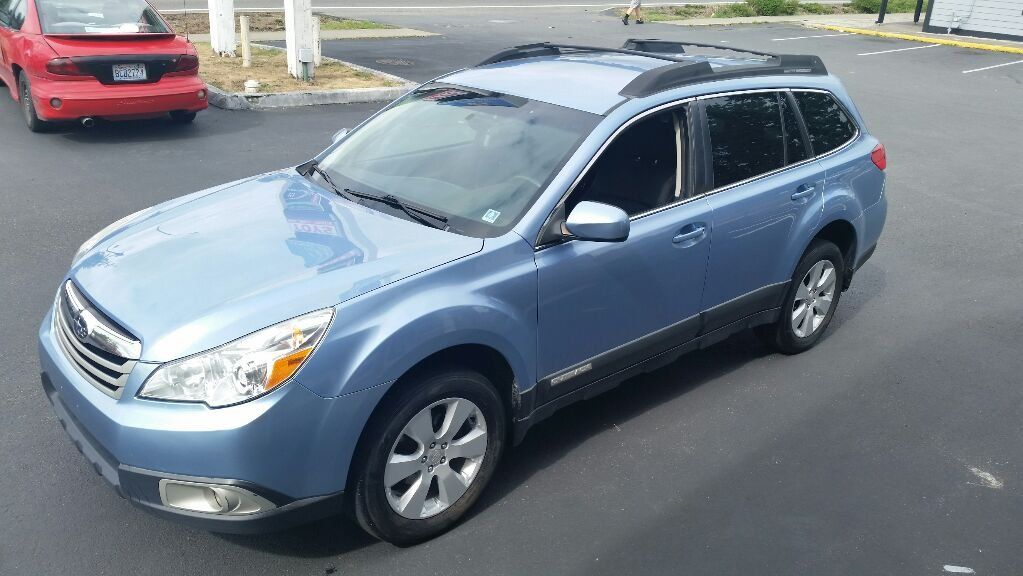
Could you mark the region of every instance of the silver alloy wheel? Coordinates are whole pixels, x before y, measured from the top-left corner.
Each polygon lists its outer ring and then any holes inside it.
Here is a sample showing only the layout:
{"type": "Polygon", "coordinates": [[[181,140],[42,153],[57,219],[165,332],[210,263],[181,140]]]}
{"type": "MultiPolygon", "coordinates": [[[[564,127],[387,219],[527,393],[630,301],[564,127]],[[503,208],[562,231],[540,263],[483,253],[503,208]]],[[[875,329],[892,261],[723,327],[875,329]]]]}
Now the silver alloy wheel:
{"type": "Polygon", "coordinates": [[[392,509],[404,518],[423,519],[441,513],[457,501],[469,488],[481,468],[487,449],[487,425],[482,412],[473,402],[462,398],[449,398],[435,402],[418,413],[407,423],[390,450],[384,470],[384,490],[392,509]]]}
{"type": "Polygon", "coordinates": [[[830,260],[822,260],[812,266],[797,287],[791,317],[791,323],[793,331],[797,337],[804,338],[814,334],[823,322],[831,307],[836,289],[836,269],[830,260]]]}

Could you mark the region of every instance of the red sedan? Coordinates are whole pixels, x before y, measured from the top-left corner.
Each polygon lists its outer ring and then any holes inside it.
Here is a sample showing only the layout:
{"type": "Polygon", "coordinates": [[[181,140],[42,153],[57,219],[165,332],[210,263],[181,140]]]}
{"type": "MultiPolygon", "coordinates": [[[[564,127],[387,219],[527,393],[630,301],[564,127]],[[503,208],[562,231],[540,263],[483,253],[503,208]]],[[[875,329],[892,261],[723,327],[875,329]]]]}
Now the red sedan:
{"type": "Polygon", "coordinates": [[[7,85],[13,98],[19,101],[29,129],[35,132],[43,129],[48,121],[80,121],[89,127],[97,117],[114,120],[157,117],[169,113],[174,122],[187,123],[194,119],[197,112],[207,107],[207,88],[198,75],[198,59],[194,47],[184,38],[177,36],[157,11],[144,0],[0,0],[0,82],[7,85]]]}

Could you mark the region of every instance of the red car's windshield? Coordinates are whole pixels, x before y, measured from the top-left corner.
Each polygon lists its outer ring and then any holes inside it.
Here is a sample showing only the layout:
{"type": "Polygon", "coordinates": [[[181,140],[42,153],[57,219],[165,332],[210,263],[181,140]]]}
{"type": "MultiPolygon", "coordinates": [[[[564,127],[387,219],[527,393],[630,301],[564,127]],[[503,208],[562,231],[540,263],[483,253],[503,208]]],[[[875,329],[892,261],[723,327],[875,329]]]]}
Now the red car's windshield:
{"type": "Polygon", "coordinates": [[[170,29],[151,6],[143,0],[37,0],[37,9],[39,13],[43,34],[125,34],[148,33],[169,33],[170,29]]]}

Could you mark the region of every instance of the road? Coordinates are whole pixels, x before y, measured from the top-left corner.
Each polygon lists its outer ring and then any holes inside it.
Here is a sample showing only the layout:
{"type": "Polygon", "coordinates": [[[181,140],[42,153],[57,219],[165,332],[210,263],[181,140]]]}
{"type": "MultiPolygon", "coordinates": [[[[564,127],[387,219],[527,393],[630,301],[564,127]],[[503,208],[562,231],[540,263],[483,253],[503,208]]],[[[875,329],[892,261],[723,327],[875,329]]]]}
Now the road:
{"type": "Polygon", "coordinates": [[[732,27],[692,30],[656,24],[626,29],[610,18],[579,11],[496,11],[480,14],[398,14],[379,17],[384,21],[442,32],[444,37],[389,42],[328,42],[325,53],[372,65],[379,60],[415,80],[477,62],[498,47],[545,39],[617,46],[629,34],[713,42],[766,50],[819,54],[848,87],[875,135],[888,147],[890,216],[881,245],[844,296],[832,327],[818,348],[796,357],[775,356],[746,333],[635,380],[599,398],[571,407],[539,426],[509,455],[474,513],[453,531],[429,543],[405,549],[374,541],[340,518],[279,534],[242,537],[205,533],[155,519],[118,498],[89,468],[60,429],[39,387],[35,332],[77,245],[110,221],[148,205],[235,178],[300,162],[322,148],[336,129],[353,125],[377,108],[373,105],[321,107],[264,113],[209,111],[188,128],[150,121],[32,136],[21,126],[15,102],[0,96],[0,364],[5,393],[0,409],[0,575],[115,574],[149,575],[506,574],[807,574],[940,575],[946,565],[968,567],[981,575],[1018,574],[1023,529],[1022,358],[1023,306],[1017,293],[1023,279],[1023,165],[1019,161],[1023,65],[984,69],[1020,58],[945,47],[889,52],[919,45],[877,38],[827,35],[793,26],[732,27]]]}
{"type": "MultiPolygon", "coordinates": [[[[591,0],[556,0],[549,2],[538,0],[357,0],[353,2],[345,0],[312,0],[313,8],[341,14],[369,11],[375,13],[413,12],[417,13],[443,11],[470,12],[501,10],[530,11],[597,10],[628,6],[629,2],[602,2],[591,0]]],[[[208,10],[208,3],[203,0],[154,0],[153,4],[158,8],[165,11],[196,10],[208,10]]],[[[247,9],[262,8],[283,10],[283,0],[237,0],[235,4],[236,9],[247,9]]],[[[679,6],[687,4],[719,4],[738,3],[745,0],[695,0],[690,2],[643,2],[645,7],[662,6],[679,6]]],[[[828,4],[844,3],[844,0],[822,0],[815,3],[828,4]]]]}

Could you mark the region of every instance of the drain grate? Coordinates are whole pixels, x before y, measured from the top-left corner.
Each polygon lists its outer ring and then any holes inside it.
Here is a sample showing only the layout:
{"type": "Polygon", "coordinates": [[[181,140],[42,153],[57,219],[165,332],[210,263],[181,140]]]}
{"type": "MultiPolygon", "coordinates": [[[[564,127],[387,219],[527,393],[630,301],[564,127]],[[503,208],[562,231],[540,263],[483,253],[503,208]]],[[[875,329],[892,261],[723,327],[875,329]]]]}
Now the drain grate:
{"type": "Polygon", "coordinates": [[[386,58],[376,60],[377,65],[378,64],[394,66],[413,66],[414,62],[410,60],[404,59],[396,59],[386,58]]]}

